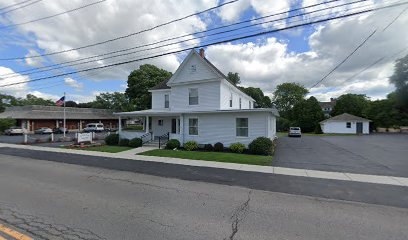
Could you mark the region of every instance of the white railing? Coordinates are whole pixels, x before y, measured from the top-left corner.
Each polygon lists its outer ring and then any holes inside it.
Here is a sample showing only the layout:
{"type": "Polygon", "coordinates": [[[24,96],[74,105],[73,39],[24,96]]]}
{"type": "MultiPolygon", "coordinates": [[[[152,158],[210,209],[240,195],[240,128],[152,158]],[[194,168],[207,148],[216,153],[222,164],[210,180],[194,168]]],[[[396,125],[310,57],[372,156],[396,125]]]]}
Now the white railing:
{"type": "Polygon", "coordinates": [[[120,138],[123,139],[123,138],[128,139],[139,138],[145,134],[147,133],[144,131],[129,131],[123,130],[119,132],[120,138]]]}

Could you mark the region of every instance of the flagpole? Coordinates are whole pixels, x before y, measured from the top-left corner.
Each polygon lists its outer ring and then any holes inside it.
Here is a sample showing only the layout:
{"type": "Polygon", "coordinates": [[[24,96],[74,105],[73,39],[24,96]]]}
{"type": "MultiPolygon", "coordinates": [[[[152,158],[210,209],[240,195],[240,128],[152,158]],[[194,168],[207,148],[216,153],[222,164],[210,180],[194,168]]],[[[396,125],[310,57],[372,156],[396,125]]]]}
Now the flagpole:
{"type": "Polygon", "coordinates": [[[66,134],[66,113],[65,104],[66,100],[65,102],[65,97],[66,93],[64,91],[64,95],[63,108],[64,108],[63,113],[63,136],[65,142],[66,134]]]}

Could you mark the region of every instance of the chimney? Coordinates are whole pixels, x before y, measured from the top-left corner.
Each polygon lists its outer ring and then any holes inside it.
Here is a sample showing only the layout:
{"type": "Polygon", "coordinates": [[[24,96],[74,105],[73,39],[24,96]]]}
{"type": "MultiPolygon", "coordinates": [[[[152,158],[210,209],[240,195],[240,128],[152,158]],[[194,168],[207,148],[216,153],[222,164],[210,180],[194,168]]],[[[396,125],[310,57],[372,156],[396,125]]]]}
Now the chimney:
{"type": "Polygon", "coordinates": [[[202,48],[200,48],[199,53],[199,55],[203,58],[205,58],[205,50],[202,48]]]}

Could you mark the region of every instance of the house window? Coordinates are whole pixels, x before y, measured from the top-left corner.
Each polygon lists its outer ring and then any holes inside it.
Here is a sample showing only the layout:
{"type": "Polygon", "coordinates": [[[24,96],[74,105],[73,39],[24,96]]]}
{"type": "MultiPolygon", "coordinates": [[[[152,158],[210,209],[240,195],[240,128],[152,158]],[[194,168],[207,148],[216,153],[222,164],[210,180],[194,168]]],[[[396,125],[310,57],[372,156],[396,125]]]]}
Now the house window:
{"type": "Polygon", "coordinates": [[[193,73],[197,71],[196,65],[191,65],[191,72],[193,73]]]}
{"type": "Polygon", "coordinates": [[[237,118],[236,121],[236,136],[241,137],[248,137],[248,118],[237,118]]]}
{"type": "Polygon", "coordinates": [[[189,135],[198,135],[198,118],[189,118],[189,135]]]}
{"type": "Polygon", "coordinates": [[[230,97],[229,104],[231,108],[233,104],[233,96],[231,92],[230,97]]]}
{"type": "Polygon", "coordinates": [[[346,125],[347,128],[351,128],[351,122],[347,122],[346,125]]]}
{"type": "Polygon", "coordinates": [[[189,105],[198,105],[198,89],[196,88],[190,88],[189,91],[189,105]]]}
{"type": "Polygon", "coordinates": [[[164,120],[160,119],[158,121],[158,126],[163,126],[163,121],[164,120]]]}
{"type": "Polygon", "coordinates": [[[169,108],[169,95],[167,94],[164,95],[165,99],[164,106],[165,108],[169,108]]]}
{"type": "Polygon", "coordinates": [[[241,109],[242,104],[241,97],[239,100],[239,109],[241,109]]]}

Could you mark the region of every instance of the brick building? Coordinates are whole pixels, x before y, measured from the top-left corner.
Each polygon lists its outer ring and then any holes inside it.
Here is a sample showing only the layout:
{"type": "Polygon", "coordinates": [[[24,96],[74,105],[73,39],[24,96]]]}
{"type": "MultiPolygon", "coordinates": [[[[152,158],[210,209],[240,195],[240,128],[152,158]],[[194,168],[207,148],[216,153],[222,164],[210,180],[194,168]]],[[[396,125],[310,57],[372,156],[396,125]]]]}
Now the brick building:
{"type": "MultiPolygon", "coordinates": [[[[63,127],[63,107],[53,106],[42,106],[32,105],[30,106],[21,106],[9,107],[2,113],[0,113],[0,118],[11,118],[17,120],[17,125],[29,130],[31,132],[38,128],[45,127],[53,128],[58,127],[63,127]]],[[[82,108],[66,107],[66,126],[69,131],[80,131],[89,123],[103,123],[106,128],[117,128],[118,124],[118,118],[112,114],[112,111],[105,109],[82,108]]]]}

